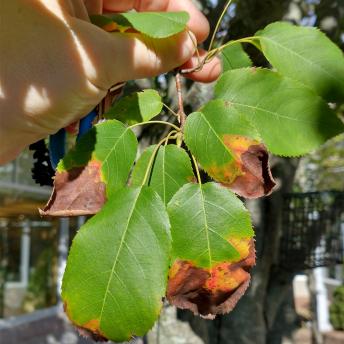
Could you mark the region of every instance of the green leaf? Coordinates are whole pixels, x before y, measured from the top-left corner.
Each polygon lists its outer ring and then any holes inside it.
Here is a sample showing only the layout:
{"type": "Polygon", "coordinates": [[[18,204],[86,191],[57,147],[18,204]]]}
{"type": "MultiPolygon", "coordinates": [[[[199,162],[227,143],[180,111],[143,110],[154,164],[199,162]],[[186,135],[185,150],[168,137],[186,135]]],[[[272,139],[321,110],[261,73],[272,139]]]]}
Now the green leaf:
{"type": "Polygon", "coordinates": [[[60,172],[67,171],[75,167],[85,166],[91,162],[97,162],[101,164],[101,168],[102,178],[106,184],[107,188],[107,195],[110,196],[120,188],[126,185],[130,170],[136,157],[138,142],[132,130],[124,125],[120,122],[115,120],[110,120],[97,125],[85,135],[83,136],[74,149],[73,148],[59,164],[57,170],[60,172]]]}
{"type": "Polygon", "coordinates": [[[81,138],[74,149],[72,149],[58,165],[56,175],[54,181],[54,188],[52,196],[46,206],[41,212],[42,215],[57,216],[72,216],[93,214],[99,211],[107,199],[127,184],[130,171],[136,157],[138,143],[134,133],[120,122],[111,120],[97,125],[81,138]]]}
{"type": "Polygon", "coordinates": [[[246,52],[244,50],[241,44],[240,43],[236,43],[228,46],[221,51],[222,64],[223,68],[223,72],[234,69],[246,67],[250,67],[252,66],[252,62],[250,58],[246,52]]]}
{"type": "Polygon", "coordinates": [[[168,291],[168,297],[171,302],[179,307],[189,308],[197,314],[209,315],[227,312],[237,301],[247,287],[250,277],[247,271],[254,263],[253,232],[249,214],[239,199],[228,190],[214,183],[208,183],[203,185],[195,184],[187,184],[174,196],[168,205],[168,213],[170,218],[173,248],[173,263],[170,273],[168,291]]]}
{"type": "Polygon", "coordinates": [[[216,85],[215,93],[216,97],[225,100],[235,111],[244,116],[255,126],[264,142],[272,153],[284,156],[297,156],[305,154],[318,147],[328,139],[339,134],[343,131],[343,124],[325,102],[309,88],[295,80],[283,77],[277,73],[264,69],[241,69],[225,72],[216,85]]]}
{"type": "Polygon", "coordinates": [[[90,19],[92,23],[93,24],[101,28],[103,28],[115,22],[110,18],[106,16],[102,15],[92,15],[91,14],[90,19]]]}
{"type": "Polygon", "coordinates": [[[202,167],[213,179],[224,184],[240,195],[247,198],[256,198],[266,195],[270,193],[275,184],[271,175],[268,162],[268,154],[264,146],[260,144],[260,138],[256,130],[243,114],[237,111],[226,101],[219,99],[210,102],[198,112],[191,114],[187,119],[185,129],[185,142],[192,153],[200,163],[202,167]]]}
{"type": "Polygon", "coordinates": [[[130,340],[132,336],[142,336],[151,328],[158,317],[162,306],[162,299],[165,294],[171,243],[169,228],[169,222],[165,207],[158,195],[147,187],[141,188],[124,188],[117,192],[107,203],[102,210],[82,227],[73,241],[62,286],[62,296],[68,316],[74,324],[86,330],[95,336],[119,342],[130,340]]]}
{"type": "Polygon", "coordinates": [[[248,256],[248,248],[245,246],[245,254],[238,249],[235,244],[231,244],[231,240],[247,239],[248,240],[252,238],[254,234],[250,220],[249,214],[239,199],[231,192],[227,189],[215,183],[208,183],[203,185],[195,184],[187,184],[174,196],[168,205],[168,212],[171,223],[171,228],[173,247],[173,256],[183,260],[192,261],[196,266],[206,268],[211,268],[215,265],[222,262],[235,262],[240,260],[244,255],[248,256]]]}
{"type": "Polygon", "coordinates": [[[296,79],[314,89],[320,95],[329,101],[344,101],[344,57],[342,51],[321,32],[317,28],[301,27],[295,26],[288,23],[277,22],[269,25],[263,30],[257,33],[264,54],[272,65],[283,75],[296,79]]]}
{"type": "Polygon", "coordinates": [[[120,14],[110,15],[106,17],[97,15],[91,17],[93,23],[101,27],[105,27],[110,25],[113,22],[119,25],[123,28],[131,28],[152,38],[166,38],[174,35],[186,30],[187,24],[190,18],[189,14],[186,12],[128,12],[120,14]]]}
{"type": "MultiPolygon", "coordinates": [[[[191,181],[194,177],[193,171],[189,157],[185,151],[175,145],[160,146],[160,148],[154,162],[153,168],[149,182],[149,186],[160,195],[160,196],[166,205],[175,193],[185,184],[191,181]]],[[[133,186],[138,186],[142,185],[150,159],[156,146],[149,146],[143,153],[134,168],[131,181],[133,186]]]]}
{"type": "Polygon", "coordinates": [[[157,91],[149,89],[141,92],[136,92],[131,94],[116,101],[114,105],[104,114],[105,118],[116,119],[130,124],[134,124],[148,121],[162,112],[163,104],[162,99],[157,91]]]}

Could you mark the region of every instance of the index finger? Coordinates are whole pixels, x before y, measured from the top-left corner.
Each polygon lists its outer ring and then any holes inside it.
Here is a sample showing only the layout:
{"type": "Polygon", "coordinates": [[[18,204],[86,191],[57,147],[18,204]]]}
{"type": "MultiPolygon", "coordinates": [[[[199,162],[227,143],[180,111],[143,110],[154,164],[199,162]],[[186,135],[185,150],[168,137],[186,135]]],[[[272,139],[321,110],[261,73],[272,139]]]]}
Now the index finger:
{"type": "Polygon", "coordinates": [[[187,11],[190,15],[190,19],[188,23],[188,27],[194,34],[196,38],[199,43],[203,42],[208,36],[210,31],[209,24],[206,18],[197,8],[192,2],[191,0],[103,0],[103,7],[105,11],[116,12],[122,12],[134,9],[138,11],[164,11],[168,12],[179,11],[187,11]]]}

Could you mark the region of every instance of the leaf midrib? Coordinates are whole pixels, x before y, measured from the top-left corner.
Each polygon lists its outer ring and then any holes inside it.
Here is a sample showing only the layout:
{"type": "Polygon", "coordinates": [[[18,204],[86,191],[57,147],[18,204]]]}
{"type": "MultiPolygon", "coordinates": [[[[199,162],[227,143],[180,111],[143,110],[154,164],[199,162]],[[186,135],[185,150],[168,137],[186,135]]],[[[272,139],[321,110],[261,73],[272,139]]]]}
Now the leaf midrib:
{"type": "Polygon", "coordinates": [[[202,117],[208,125],[210,129],[211,129],[215,136],[228,153],[233,161],[234,160],[236,159],[229,149],[225,144],[221,138],[219,136],[215,130],[212,126],[210,122],[208,121],[203,112],[198,112],[200,113],[202,117]]]}
{"type": "Polygon", "coordinates": [[[165,161],[166,147],[162,147],[163,153],[162,165],[162,169],[163,177],[162,175],[163,183],[163,201],[165,205],[166,203],[166,186],[165,169],[165,161]]]}
{"type": "Polygon", "coordinates": [[[294,51],[287,47],[277,42],[269,37],[265,36],[258,36],[259,39],[265,39],[271,42],[277,46],[282,48],[283,49],[305,61],[308,64],[315,67],[325,74],[326,74],[334,80],[339,83],[344,84],[344,82],[340,79],[336,78],[336,76],[330,73],[319,64],[314,63],[310,60],[307,59],[295,51],[294,51]]]}
{"type": "Polygon", "coordinates": [[[157,12],[153,12],[152,14],[156,16],[161,17],[164,19],[166,19],[171,22],[178,25],[178,26],[183,25],[185,26],[187,24],[183,22],[185,21],[179,20],[181,21],[176,20],[169,15],[170,16],[163,15],[157,12]]]}
{"type": "Polygon", "coordinates": [[[200,183],[199,187],[201,195],[202,206],[205,229],[207,242],[207,248],[208,252],[209,264],[208,268],[210,269],[212,266],[213,259],[212,258],[210,246],[209,234],[209,230],[206,212],[205,205],[205,200],[203,192],[203,188],[201,184],[200,183]]]}
{"type": "Polygon", "coordinates": [[[239,257],[241,256],[234,246],[229,243],[226,239],[215,230],[211,228],[208,224],[207,218],[205,204],[209,201],[206,201],[204,195],[203,190],[203,186],[199,185],[202,201],[202,209],[204,216],[204,221],[207,243],[207,248],[209,260],[209,264],[208,268],[211,269],[213,265],[214,260],[213,260],[211,252],[211,248],[209,236],[209,232],[213,233],[214,234],[224,241],[230,246],[231,246],[233,250],[237,252],[239,257]]]}
{"type": "Polygon", "coordinates": [[[132,208],[130,210],[126,227],[122,235],[120,244],[113,264],[108,282],[104,296],[104,298],[99,318],[99,322],[101,326],[101,323],[103,314],[107,297],[107,296],[109,292],[109,288],[114,275],[117,264],[124,242],[126,236],[128,231],[130,222],[132,218],[137,203],[142,190],[142,187],[135,198],[132,208]]]}
{"type": "Polygon", "coordinates": [[[108,160],[110,156],[113,152],[124,135],[128,132],[129,128],[125,128],[124,132],[118,137],[117,142],[113,145],[109,151],[109,152],[103,160],[103,163],[108,163],[108,160]]]}
{"type": "MultiPolygon", "coordinates": [[[[274,117],[287,119],[288,120],[298,122],[310,124],[313,124],[317,121],[308,120],[297,118],[295,118],[280,114],[281,113],[271,111],[266,109],[262,107],[251,105],[241,103],[230,101],[231,104],[235,106],[239,106],[261,111],[268,113],[274,116],[274,117]]],[[[329,122],[325,121],[323,123],[325,124],[329,122]]]]}

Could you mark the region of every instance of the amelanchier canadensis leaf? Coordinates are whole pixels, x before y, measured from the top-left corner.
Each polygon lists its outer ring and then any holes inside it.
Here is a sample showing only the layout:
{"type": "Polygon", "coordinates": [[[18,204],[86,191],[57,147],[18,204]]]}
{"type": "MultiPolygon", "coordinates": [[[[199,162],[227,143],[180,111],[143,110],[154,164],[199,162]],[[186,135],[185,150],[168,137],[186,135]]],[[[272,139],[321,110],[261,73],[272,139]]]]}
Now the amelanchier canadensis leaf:
{"type": "MultiPolygon", "coordinates": [[[[193,181],[194,175],[189,156],[183,149],[175,145],[160,146],[158,153],[154,159],[150,176],[148,181],[151,188],[159,194],[165,204],[169,202],[172,197],[183,185],[193,181]]],[[[133,170],[131,181],[131,186],[139,186],[143,183],[148,166],[156,146],[150,146],[145,150],[136,164],[133,170]]]]}
{"type": "Polygon", "coordinates": [[[135,31],[146,35],[153,38],[166,38],[177,34],[185,30],[190,17],[187,12],[128,12],[126,13],[105,16],[99,15],[95,15],[91,16],[91,19],[94,24],[110,32],[130,32],[135,31]]]}
{"type": "Polygon", "coordinates": [[[255,264],[255,253],[252,227],[249,214],[239,199],[229,190],[214,183],[200,184],[187,184],[181,188],[168,204],[168,212],[171,224],[172,244],[172,265],[170,269],[167,296],[170,303],[178,307],[190,310],[205,317],[212,318],[217,314],[223,314],[232,310],[249,285],[250,277],[249,269],[255,264]]]}
{"type": "Polygon", "coordinates": [[[231,190],[244,197],[249,198],[256,198],[269,194],[272,190],[275,184],[270,171],[269,162],[269,156],[265,147],[261,142],[259,135],[256,130],[243,114],[237,111],[229,102],[219,99],[210,102],[198,112],[191,114],[187,119],[185,130],[185,141],[188,147],[200,163],[203,169],[215,180],[232,189],[231,190]]]}
{"type": "Polygon", "coordinates": [[[66,312],[70,320],[85,333],[89,334],[93,339],[109,339],[117,342],[128,341],[134,336],[142,336],[151,328],[158,317],[162,306],[162,299],[165,294],[170,256],[171,243],[169,219],[162,201],[158,195],[148,187],[124,188],[116,192],[105,205],[102,210],[85,224],[78,233],[73,242],[63,280],[62,295],[66,312]]]}
{"type": "Polygon", "coordinates": [[[326,140],[335,136],[342,132],[344,128],[343,124],[329,107],[327,103],[310,88],[295,80],[284,77],[277,73],[266,69],[247,68],[228,71],[222,75],[215,88],[215,96],[226,101],[228,106],[233,107],[232,111],[244,116],[257,130],[262,140],[270,152],[283,156],[299,156],[307,153],[323,144],[326,140]]]}
{"type": "Polygon", "coordinates": [[[149,89],[141,92],[136,92],[129,95],[118,100],[114,104],[104,115],[105,118],[112,119],[116,119],[129,124],[134,124],[144,122],[151,120],[155,116],[159,115],[163,107],[163,103],[161,98],[159,94],[156,90],[149,89]]]}
{"type": "Polygon", "coordinates": [[[107,199],[113,194],[126,185],[137,151],[137,139],[132,131],[119,121],[109,120],[96,126],[82,137],[75,147],[60,162],[57,169],[54,181],[54,187],[52,195],[48,203],[43,210],[40,211],[41,215],[56,216],[69,216],[88,215],[97,213],[102,207],[107,199]]]}
{"type": "Polygon", "coordinates": [[[323,33],[318,28],[302,27],[293,25],[288,23],[278,22],[269,25],[263,30],[258,32],[257,35],[263,52],[269,61],[281,74],[298,80],[313,89],[320,95],[329,101],[340,102],[344,102],[344,59],[343,52],[323,33]]]}
{"type": "Polygon", "coordinates": [[[239,68],[250,67],[252,66],[252,62],[250,58],[246,52],[244,50],[241,44],[239,43],[235,43],[237,44],[232,44],[228,46],[221,51],[221,56],[222,62],[223,72],[230,70],[239,68]]]}

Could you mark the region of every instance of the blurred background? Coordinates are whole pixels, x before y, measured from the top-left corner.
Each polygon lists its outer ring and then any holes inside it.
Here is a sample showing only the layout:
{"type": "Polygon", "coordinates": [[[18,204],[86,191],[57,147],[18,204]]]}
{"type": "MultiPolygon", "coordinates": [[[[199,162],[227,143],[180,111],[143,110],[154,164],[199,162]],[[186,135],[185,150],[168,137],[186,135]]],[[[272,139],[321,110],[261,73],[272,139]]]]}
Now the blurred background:
{"type": "MultiPolygon", "coordinates": [[[[246,203],[252,214],[256,232],[257,264],[253,271],[253,278],[250,288],[233,312],[214,321],[206,321],[166,305],[159,321],[151,332],[144,338],[135,339],[134,343],[165,344],[265,344],[314,343],[337,344],[344,343],[344,273],[343,265],[344,229],[344,134],[327,143],[318,150],[301,159],[285,159],[273,157],[272,164],[273,173],[278,183],[277,189],[270,197],[246,203]]],[[[51,187],[36,185],[31,176],[34,162],[32,151],[27,150],[15,161],[0,168],[0,344],[58,344],[92,343],[78,336],[65,319],[59,301],[60,283],[70,245],[75,233],[85,221],[84,217],[58,220],[41,219],[37,211],[49,198],[51,187]]],[[[219,42],[251,35],[271,22],[283,20],[306,26],[317,26],[343,49],[344,45],[344,0],[233,0],[218,35],[219,42]]],[[[156,88],[164,97],[165,103],[175,108],[175,93],[173,77],[169,74],[158,78],[128,83],[125,92],[146,88],[156,88]]],[[[187,110],[192,112],[211,97],[213,85],[200,85],[186,80],[184,85],[187,110]]],[[[214,28],[227,0],[200,0],[195,1],[204,12],[214,28]]],[[[155,141],[161,135],[160,128],[153,125],[138,134],[143,146],[155,141]]],[[[254,47],[245,46],[256,66],[267,66],[266,62],[254,47]]],[[[344,109],[337,108],[338,114],[343,117],[344,109]]],[[[169,115],[163,114],[164,120],[169,115]]]]}

